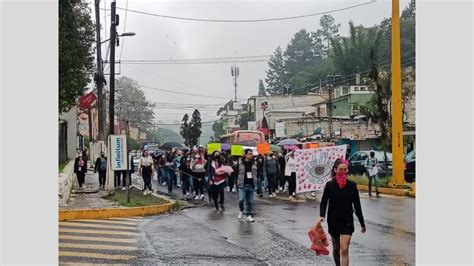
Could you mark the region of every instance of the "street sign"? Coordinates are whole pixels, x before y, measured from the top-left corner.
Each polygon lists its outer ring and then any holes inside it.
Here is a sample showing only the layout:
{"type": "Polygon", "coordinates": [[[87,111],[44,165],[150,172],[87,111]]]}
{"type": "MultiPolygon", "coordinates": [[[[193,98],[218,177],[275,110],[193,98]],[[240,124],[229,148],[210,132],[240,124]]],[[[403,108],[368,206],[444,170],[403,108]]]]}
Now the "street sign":
{"type": "Polygon", "coordinates": [[[126,149],[127,145],[127,140],[126,135],[111,135],[110,138],[110,153],[111,169],[114,170],[127,170],[127,153],[126,149]]]}
{"type": "Polygon", "coordinates": [[[277,138],[279,138],[286,137],[285,130],[285,122],[276,122],[275,125],[275,133],[277,138]]]}
{"type": "Polygon", "coordinates": [[[87,94],[80,97],[79,100],[79,107],[84,109],[88,109],[92,106],[91,105],[97,98],[94,92],[91,92],[87,94]]]}

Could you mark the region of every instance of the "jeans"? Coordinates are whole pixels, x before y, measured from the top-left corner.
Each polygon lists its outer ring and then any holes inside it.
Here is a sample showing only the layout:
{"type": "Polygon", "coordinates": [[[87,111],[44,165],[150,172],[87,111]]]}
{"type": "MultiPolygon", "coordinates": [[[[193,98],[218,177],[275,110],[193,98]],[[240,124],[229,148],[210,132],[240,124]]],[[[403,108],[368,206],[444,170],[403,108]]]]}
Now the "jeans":
{"type": "Polygon", "coordinates": [[[181,173],[182,189],[184,196],[186,193],[187,192],[192,192],[193,190],[193,180],[192,176],[189,175],[185,173],[181,173]]]}
{"type": "Polygon", "coordinates": [[[254,188],[253,186],[248,184],[244,184],[242,188],[239,189],[239,208],[241,212],[244,212],[244,200],[245,200],[247,207],[246,211],[246,215],[251,215],[252,211],[253,200],[254,192],[254,188]]]}
{"type": "Polygon", "coordinates": [[[258,172],[257,175],[257,194],[259,194],[259,195],[263,193],[263,183],[264,179],[263,172],[258,172]]]}
{"type": "Polygon", "coordinates": [[[372,183],[372,179],[374,180],[375,184],[376,191],[378,194],[378,174],[371,176],[369,176],[369,194],[371,194],[372,183]]]}
{"type": "Polygon", "coordinates": [[[168,193],[171,193],[172,191],[174,180],[175,177],[174,170],[168,167],[165,169],[166,173],[166,181],[168,189],[168,193]]]}
{"type": "Polygon", "coordinates": [[[159,167],[158,169],[159,179],[159,183],[167,182],[166,181],[166,172],[163,167],[159,167]]]}

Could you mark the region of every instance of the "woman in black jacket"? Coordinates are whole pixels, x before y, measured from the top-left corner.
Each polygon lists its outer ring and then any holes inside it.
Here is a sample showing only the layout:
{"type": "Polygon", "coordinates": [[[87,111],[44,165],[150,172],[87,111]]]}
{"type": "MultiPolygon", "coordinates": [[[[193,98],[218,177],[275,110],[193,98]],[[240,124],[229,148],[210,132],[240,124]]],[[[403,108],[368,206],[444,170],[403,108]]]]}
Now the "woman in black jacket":
{"type": "Polygon", "coordinates": [[[79,189],[83,189],[83,185],[85,182],[85,175],[87,172],[87,158],[85,153],[81,151],[81,152],[78,153],[78,157],[75,159],[74,166],[74,173],[76,174],[78,181],[79,185],[79,189]]]}
{"type": "Polygon", "coordinates": [[[341,159],[337,159],[334,164],[332,171],[333,179],[326,183],[323,194],[320,206],[320,222],[324,223],[326,213],[326,209],[329,201],[328,216],[327,220],[328,224],[328,231],[332,238],[333,250],[333,254],[336,265],[341,265],[341,256],[343,266],[349,266],[349,247],[352,234],[354,231],[354,225],[353,214],[354,210],[362,228],[361,232],[365,234],[366,228],[362,212],[358,190],[355,182],[347,179],[348,167],[348,161],[341,159]]]}

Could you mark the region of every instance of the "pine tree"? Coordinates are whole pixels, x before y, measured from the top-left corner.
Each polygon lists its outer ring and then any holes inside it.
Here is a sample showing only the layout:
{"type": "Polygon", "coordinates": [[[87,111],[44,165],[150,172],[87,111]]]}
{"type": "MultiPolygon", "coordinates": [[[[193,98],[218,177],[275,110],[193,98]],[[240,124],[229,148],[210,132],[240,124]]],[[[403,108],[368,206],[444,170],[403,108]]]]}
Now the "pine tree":
{"type": "Polygon", "coordinates": [[[200,137],[202,133],[202,129],[201,118],[200,112],[196,109],[195,109],[192,115],[192,116],[191,120],[189,124],[188,139],[188,145],[192,147],[192,146],[197,145],[200,137]]]}
{"type": "Polygon", "coordinates": [[[265,80],[267,84],[266,91],[268,95],[276,95],[283,94],[283,87],[288,81],[285,71],[283,52],[280,46],[278,46],[274,53],[270,58],[268,65],[269,68],[266,72],[267,76],[265,80]]]}
{"type": "Polygon", "coordinates": [[[260,78],[259,82],[258,91],[258,96],[267,96],[265,87],[263,82],[260,78]]]}
{"type": "Polygon", "coordinates": [[[187,113],[183,116],[182,121],[183,123],[180,128],[180,135],[183,137],[185,145],[188,146],[189,146],[189,135],[190,127],[188,123],[189,117],[187,113]]]}

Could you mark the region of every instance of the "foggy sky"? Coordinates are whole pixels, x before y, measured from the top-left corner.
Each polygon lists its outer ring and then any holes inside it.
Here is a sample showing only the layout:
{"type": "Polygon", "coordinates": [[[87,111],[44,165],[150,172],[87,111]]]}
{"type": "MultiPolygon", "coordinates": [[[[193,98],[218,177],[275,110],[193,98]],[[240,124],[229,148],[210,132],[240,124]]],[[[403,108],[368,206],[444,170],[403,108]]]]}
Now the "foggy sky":
{"type": "MultiPolygon", "coordinates": [[[[127,32],[135,32],[137,36],[121,38],[120,47],[115,48],[117,61],[123,48],[121,60],[153,59],[162,60],[264,55],[271,55],[278,45],[284,49],[294,34],[302,28],[312,31],[318,30],[320,16],[275,22],[243,23],[218,23],[187,21],[154,17],[128,12],[125,25],[125,10],[116,10],[120,17],[120,24],[117,28],[118,33],[127,32]]],[[[300,15],[321,12],[367,2],[369,0],[347,1],[236,1],[229,0],[211,1],[141,1],[129,0],[128,9],[166,15],[210,19],[259,19],[300,15]]],[[[171,65],[117,65],[116,69],[123,75],[136,80],[139,84],[156,88],[189,93],[211,95],[233,99],[234,88],[229,64],[171,65]]],[[[372,26],[380,23],[382,19],[391,16],[391,1],[381,0],[371,4],[331,14],[341,26],[340,35],[348,36],[348,23],[351,19],[356,25],[372,26]]],[[[266,61],[255,63],[239,63],[240,71],[238,82],[238,98],[246,98],[257,93],[259,79],[265,79],[266,61]]],[[[228,100],[206,98],[162,92],[142,88],[150,101],[172,103],[223,104],[228,100]]],[[[155,110],[156,119],[170,124],[176,120],[180,121],[185,112],[191,113],[192,109],[166,109],[160,108],[155,110]]],[[[106,22],[104,22],[105,11],[101,10],[102,40],[109,36],[110,24],[110,14],[107,10],[106,22]]],[[[215,110],[201,110],[202,121],[216,120],[216,106],[210,106],[205,109],[215,108],[215,110]]],[[[101,0],[101,8],[110,9],[110,0],[101,0]]],[[[125,8],[127,0],[117,0],[117,7],[125,8]]],[[[407,6],[410,0],[401,0],[400,11],[407,6]]],[[[103,44],[103,53],[105,59],[107,45],[103,44]]],[[[95,19],[93,1],[90,0],[93,13],[95,19]]]]}

